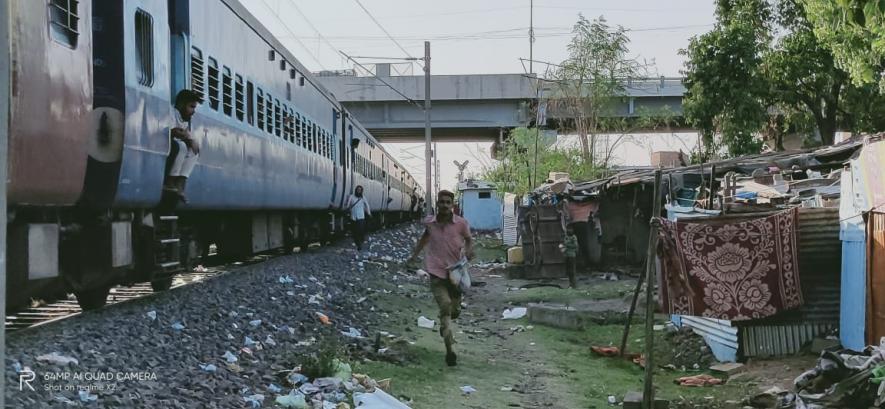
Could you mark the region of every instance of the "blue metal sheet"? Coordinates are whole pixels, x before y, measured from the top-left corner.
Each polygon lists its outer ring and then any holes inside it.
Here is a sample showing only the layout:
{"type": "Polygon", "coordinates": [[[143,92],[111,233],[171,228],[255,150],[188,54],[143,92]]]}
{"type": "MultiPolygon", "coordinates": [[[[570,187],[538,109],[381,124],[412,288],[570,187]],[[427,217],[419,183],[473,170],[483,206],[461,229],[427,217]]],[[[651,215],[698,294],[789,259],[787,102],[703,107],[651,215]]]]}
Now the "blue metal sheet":
{"type": "Polygon", "coordinates": [[[861,351],[866,347],[865,334],[866,300],[866,243],[862,241],[843,241],[842,256],[842,292],[840,322],[840,339],[844,347],[857,351],[861,351]]]}

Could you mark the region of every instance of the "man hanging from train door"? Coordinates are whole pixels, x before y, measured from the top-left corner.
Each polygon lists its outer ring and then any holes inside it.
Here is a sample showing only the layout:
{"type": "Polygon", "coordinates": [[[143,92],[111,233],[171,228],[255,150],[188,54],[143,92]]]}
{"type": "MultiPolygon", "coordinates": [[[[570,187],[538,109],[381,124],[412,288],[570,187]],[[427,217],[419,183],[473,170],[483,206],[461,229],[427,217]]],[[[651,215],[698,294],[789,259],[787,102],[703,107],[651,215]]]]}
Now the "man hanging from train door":
{"type": "Polygon", "coordinates": [[[184,193],[187,180],[191,173],[198,159],[200,148],[196,140],[191,137],[191,120],[196,110],[198,104],[202,103],[202,96],[197,92],[185,89],[179,92],[175,97],[174,125],[170,131],[171,145],[169,160],[167,162],[167,175],[163,189],[174,194],[183,202],[188,203],[184,193]]]}
{"type": "Polygon", "coordinates": [[[460,316],[462,293],[449,279],[449,267],[457,264],[462,259],[462,253],[468,259],[474,259],[473,243],[468,222],[453,212],[455,193],[442,189],[437,196],[437,216],[429,216],[424,220],[425,230],[418,242],[407,263],[413,264],[423,249],[428,248],[425,258],[425,269],[430,274],[432,294],[439,307],[440,333],[444,341],[446,349],[445,362],[450,366],[457,365],[457,357],[453,349],[454,340],[452,321],[460,316]]]}
{"type": "Polygon", "coordinates": [[[350,212],[351,224],[351,231],[353,239],[358,251],[362,251],[362,245],[365,239],[366,223],[366,217],[371,217],[371,211],[367,202],[363,196],[363,187],[359,184],[354,190],[354,194],[348,199],[347,211],[350,212]]]}

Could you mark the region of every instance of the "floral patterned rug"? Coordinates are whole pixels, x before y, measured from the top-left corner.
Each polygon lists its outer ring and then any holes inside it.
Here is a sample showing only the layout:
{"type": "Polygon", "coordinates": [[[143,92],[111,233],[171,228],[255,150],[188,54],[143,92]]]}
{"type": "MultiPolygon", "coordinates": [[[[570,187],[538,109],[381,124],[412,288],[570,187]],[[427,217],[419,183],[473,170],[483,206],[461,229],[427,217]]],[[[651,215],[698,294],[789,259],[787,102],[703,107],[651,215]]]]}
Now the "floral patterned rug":
{"type": "Polygon", "coordinates": [[[701,222],[675,222],[660,218],[658,252],[661,262],[661,298],[663,307],[667,313],[740,321],[768,317],[781,311],[796,308],[803,304],[799,276],[797,243],[798,213],[795,208],[771,216],[734,222],[712,220],[701,222]]]}

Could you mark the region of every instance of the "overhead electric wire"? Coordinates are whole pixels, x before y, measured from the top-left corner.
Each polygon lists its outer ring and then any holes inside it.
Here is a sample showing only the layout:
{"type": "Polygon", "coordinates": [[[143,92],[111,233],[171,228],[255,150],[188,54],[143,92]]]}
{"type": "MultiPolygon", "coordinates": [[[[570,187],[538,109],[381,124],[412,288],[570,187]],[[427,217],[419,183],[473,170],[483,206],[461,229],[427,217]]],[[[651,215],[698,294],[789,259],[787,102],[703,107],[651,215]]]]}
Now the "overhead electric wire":
{"type": "MultiPolygon", "coordinates": [[[[381,82],[396,93],[402,97],[407,101],[413,104],[419,108],[423,110],[424,106],[411,98],[407,96],[380,77],[372,73],[372,77],[381,82]]],[[[371,73],[371,70],[370,70],[348,55],[342,51],[339,50],[339,54],[340,53],[349,60],[367,72],[371,73]]]]}
{"type": "Polygon", "coordinates": [[[299,38],[274,10],[266,0],[262,0],[262,3],[271,13],[283,26],[285,30],[289,32],[294,40],[298,42],[299,45],[306,50],[308,54],[322,69],[326,70],[327,69],[302,41],[299,38]]]}
{"type": "Polygon", "coordinates": [[[411,58],[415,58],[395,39],[359,0],[354,0],[359,6],[370,18],[387,36],[388,38],[396,44],[398,48],[411,58]]]}
{"type": "Polygon", "coordinates": [[[314,25],[303,11],[299,8],[294,0],[288,0],[288,3],[292,5],[295,9],[302,17],[305,21],[314,31],[320,39],[337,54],[338,48],[331,44],[314,25]]]}

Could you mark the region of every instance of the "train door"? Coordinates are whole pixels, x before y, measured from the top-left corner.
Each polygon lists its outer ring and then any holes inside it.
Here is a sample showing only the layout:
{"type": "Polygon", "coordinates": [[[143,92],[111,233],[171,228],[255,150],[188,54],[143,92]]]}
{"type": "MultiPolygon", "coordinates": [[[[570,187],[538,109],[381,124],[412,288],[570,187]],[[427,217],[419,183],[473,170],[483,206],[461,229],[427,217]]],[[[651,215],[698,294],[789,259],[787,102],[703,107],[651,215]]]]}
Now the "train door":
{"type": "Polygon", "coordinates": [[[171,65],[170,82],[170,101],[174,101],[175,95],[181,90],[191,88],[189,71],[190,63],[190,43],[189,10],[190,0],[168,0],[168,12],[170,35],[170,59],[171,65]]]}
{"type": "MultiPolygon", "coordinates": [[[[342,116],[341,111],[333,108],[333,123],[332,132],[333,154],[333,186],[330,203],[335,203],[339,188],[339,179],[341,179],[343,185],[343,170],[340,178],[338,168],[343,168],[343,160],[341,153],[341,149],[334,149],[334,147],[341,144],[338,135],[338,126],[339,120],[342,116]]],[[[342,192],[340,197],[344,197],[344,192],[342,192]]]]}

